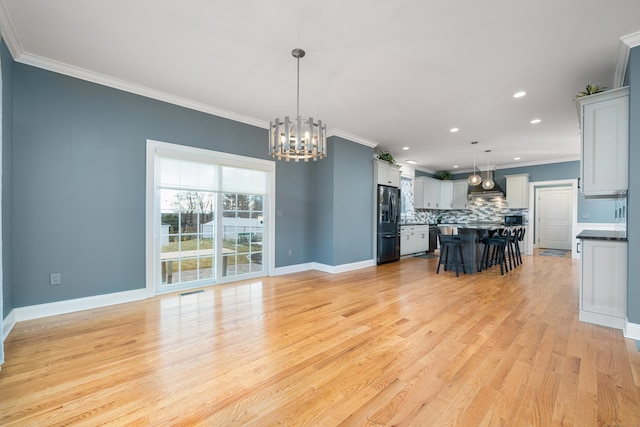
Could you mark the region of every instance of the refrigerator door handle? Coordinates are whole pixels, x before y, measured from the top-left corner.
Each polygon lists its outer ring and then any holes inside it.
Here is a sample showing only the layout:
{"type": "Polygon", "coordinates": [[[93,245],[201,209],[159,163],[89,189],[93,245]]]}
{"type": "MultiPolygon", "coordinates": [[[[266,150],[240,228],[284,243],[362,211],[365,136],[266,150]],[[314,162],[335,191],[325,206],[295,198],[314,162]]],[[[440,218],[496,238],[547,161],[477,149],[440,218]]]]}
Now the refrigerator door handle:
{"type": "Polygon", "coordinates": [[[390,218],[391,222],[394,223],[396,222],[395,215],[396,215],[395,210],[395,196],[392,194],[390,194],[389,200],[390,218]]]}

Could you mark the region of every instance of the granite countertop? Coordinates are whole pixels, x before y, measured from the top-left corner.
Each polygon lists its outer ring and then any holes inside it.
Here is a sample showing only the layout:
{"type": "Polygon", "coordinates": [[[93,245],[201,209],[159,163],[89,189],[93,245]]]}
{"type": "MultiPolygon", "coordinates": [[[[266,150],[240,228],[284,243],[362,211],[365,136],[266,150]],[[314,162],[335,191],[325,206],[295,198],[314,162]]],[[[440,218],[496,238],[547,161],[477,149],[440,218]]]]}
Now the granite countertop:
{"type": "Polygon", "coordinates": [[[470,228],[474,229],[493,228],[500,228],[511,225],[518,227],[519,226],[526,226],[529,224],[514,225],[516,224],[506,224],[503,222],[481,221],[476,221],[453,223],[440,223],[440,224],[428,222],[400,222],[400,226],[419,226],[424,225],[446,227],[470,228]]]}
{"type": "Polygon", "coordinates": [[[458,227],[462,229],[481,230],[496,229],[500,229],[504,227],[504,224],[500,223],[494,223],[492,224],[487,223],[483,224],[469,224],[461,226],[458,227]]]}
{"type": "Polygon", "coordinates": [[[620,230],[584,230],[575,237],[579,239],[594,240],[600,240],[623,241],[627,241],[627,236],[626,231],[620,230]]]}

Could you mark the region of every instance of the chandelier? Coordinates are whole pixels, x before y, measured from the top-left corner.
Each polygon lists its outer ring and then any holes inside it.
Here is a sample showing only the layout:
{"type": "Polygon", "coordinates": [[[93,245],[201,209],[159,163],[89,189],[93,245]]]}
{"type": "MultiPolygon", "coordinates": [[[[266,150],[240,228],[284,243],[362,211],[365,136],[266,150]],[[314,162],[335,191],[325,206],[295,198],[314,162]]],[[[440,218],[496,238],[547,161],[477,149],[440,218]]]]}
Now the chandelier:
{"type": "Polygon", "coordinates": [[[269,152],[272,158],[298,161],[303,159],[306,163],[311,159],[315,161],[326,157],[327,144],[326,141],[326,125],[320,120],[314,121],[312,117],[304,118],[300,116],[299,107],[299,95],[300,79],[299,64],[300,58],[305,57],[305,51],[298,48],[292,51],[292,56],[297,59],[297,113],[294,119],[287,116],[282,119],[277,118],[270,122],[269,137],[269,152]]]}
{"type": "MultiPolygon", "coordinates": [[[[470,186],[476,186],[482,183],[482,179],[480,175],[476,174],[476,159],[475,146],[474,149],[474,158],[473,175],[469,176],[467,181],[470,186]]],[[[478,143],[477,141],[474,141],[470,144],[474,145],[478,143]]]]}

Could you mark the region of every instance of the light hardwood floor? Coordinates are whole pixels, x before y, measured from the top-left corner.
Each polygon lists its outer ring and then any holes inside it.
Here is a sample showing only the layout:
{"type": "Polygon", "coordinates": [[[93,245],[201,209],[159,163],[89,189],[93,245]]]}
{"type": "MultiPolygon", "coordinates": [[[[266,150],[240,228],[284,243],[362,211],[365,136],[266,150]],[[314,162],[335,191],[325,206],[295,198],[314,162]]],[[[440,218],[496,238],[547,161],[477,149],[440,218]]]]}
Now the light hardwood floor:
{"type": "Polygon", "coordinates": [[[0,373],[0,425],[239,425],[262,426],[278,425],[547,426],[574,426],[640,425],[640,355],[634,341],[623,338],[621,331],[578,322],[578,260],[529,255],[522,266],[504,276],[495,271],[457,277],[451,271],[435,275],[436,259],[409,258],[396,263],[335,275],[310,272],[205,288],[204,292],[182,296],[173,294],[134,303],[18,323],[6,341],[6,362],[0,373]]]}

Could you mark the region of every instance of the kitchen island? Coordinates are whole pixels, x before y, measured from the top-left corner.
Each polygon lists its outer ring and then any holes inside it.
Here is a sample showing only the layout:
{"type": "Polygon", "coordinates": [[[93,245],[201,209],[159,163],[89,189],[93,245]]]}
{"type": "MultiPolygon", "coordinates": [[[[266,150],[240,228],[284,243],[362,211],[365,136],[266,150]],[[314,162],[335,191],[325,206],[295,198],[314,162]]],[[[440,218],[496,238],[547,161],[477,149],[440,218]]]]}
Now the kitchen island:
{"type": "MultiPolygon", "coordinates": [[[[457,228],[457,234],[462,242],[462,253],[464,260],[465,273],[469,274],[473,274],[481,270],[481,262],[484,245],[481,240],[494,232],[504,228],[504,223],[490,222],[476,222],[478,223],[458,224],[454,227],[457,228]]],[[[451,226],[447,226],[449,231],[453,228],[451,226]]]]}

